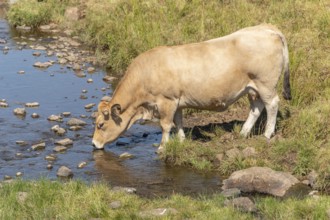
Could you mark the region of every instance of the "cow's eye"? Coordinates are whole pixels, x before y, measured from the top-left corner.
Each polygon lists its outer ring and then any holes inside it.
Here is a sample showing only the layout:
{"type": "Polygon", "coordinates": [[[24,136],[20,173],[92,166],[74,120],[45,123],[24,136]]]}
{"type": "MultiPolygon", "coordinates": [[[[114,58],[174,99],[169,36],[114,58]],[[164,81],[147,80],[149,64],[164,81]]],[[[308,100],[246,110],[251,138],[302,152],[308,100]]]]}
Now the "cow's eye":
{"type": "Polygon", "coordinates": [[[100,129],[103,127],[104,123],[99,123],[98,125],[97,123],[97,128],[100,129]]]}

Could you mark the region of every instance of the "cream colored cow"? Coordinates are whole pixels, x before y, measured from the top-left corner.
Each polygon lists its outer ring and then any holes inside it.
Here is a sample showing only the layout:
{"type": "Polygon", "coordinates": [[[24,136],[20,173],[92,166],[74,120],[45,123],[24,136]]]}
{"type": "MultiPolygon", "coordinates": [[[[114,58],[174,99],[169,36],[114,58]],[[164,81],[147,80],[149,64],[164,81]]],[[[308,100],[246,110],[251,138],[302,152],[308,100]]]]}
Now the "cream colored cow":
{"type": "Polygon", "coordinates": [[[247,136],[265,106],[267,113],[267,122],[264,136],[269,139],[274,134],[279,99],[276,88],[280,75],[284,71],[284,90],[283,95],[285,99],[290,99],[289,62],[288,46],[285,37],[276,27],[266,24],[245,28],[226,36],[202,42],[183,45],[158,47],[143,53],[133,60],[115,91],[111,99],[103,99],[98,106],[99,115],[96,119],[96,126],[93,138],[93,145],[98,149],[103,149],[105,144],[113,142],[138,119],[149,119],[156,117],[160,119],[160,125],[162,129],[162,138],[159,151],[163,150],[168,139],[171,128],[175,125],[179,139],[184,139],[182,120],[182,109],[189,108],[223,111],[242,96],[248,94],[251,107],[249,115],[241,130],[242,135],[247,136]]]}

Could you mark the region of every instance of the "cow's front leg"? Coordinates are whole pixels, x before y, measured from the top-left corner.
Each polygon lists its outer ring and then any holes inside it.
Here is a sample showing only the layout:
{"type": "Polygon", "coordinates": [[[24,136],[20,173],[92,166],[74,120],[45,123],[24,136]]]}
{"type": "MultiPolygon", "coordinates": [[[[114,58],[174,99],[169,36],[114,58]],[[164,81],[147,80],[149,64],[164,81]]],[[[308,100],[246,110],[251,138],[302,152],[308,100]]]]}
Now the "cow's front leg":
{"type": "Polygon", "coordinates": [[[161,153],[164,151],[166,143],[168,142],[170,134],[170,132],[173,126],[174,116],[176,109],[177,106],[175,102],[171,100],[165,99],[166,100],[161,100],[158,104],[157,102],[160,119],[160,125],[162,129],[162,139],[159,147],[157,151],[157,153],[161,153]]]}
{"type": "Polygon", "coordinates": [[[182,116],[182,109],[177,109],[176,113],[175,111],[174,119],[174,123],[176,127],[177,135],[180,141],[183,141],[185,138],[185,134],[183,129],[182,116]]]}

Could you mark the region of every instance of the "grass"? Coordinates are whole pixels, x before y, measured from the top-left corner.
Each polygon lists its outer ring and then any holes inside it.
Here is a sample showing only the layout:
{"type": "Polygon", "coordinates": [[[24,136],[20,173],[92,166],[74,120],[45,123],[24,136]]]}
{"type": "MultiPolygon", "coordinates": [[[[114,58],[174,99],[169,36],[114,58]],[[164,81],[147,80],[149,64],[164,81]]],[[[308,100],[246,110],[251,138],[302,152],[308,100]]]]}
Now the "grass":
{"type": "Polygon", "coordinates": [[[299,200],[290,198],[282,200],[271,197],[255,197],[254,200],[258,210],[255,214],[240,212],[231,207],[224,206],[225,198],[219,194],[215,194],[211,196],[198,196],[194,198],[175,194],[167,198],[144,199],[134,195],[113,191],[110,186],[104,183],[95,183],[88,185],[79,181],[68,181],[66,183],[42,179],[37,181],[26,181],[16,180],[11,183],[2,183],[0,190],[0,219],[91,219],[95,218],[104,219],[212,219],[254,219],[257,217],[263,219],[327,219],[327,212],[330,206],[330,198],[325,196],[320,196],[317,198],[310,197],[299,200]],[[171,208],[177,211],[162,217],[157,217],[150,214],[142,214],[158,208],[171,208]],[[110,208],[110,202],[119,201],[121,205],[116,209],[110,208]],[[26,193],[25,199],[19,196],[22,192],[26,193]]]}
{"type": "MultiPolygon", "coordinates": [[[[280,113],[278,119],[276,137],[268,143],[262,136],[264,121],[259,122],[252,136],[247,139],[239,137],[240,123],[234,124],[230,130],[218,126],[208,129],[200,129],[201,136],[195,140],[189,138],[181,144],[175,137],[168,145],[164,158],[169,163],[180,166],[191,166],[199,170],[217,170],[224,175],[228,175],[234,171],[252,166],[264,166],[293,173],[298,178],[305,179],[307,174],[314,170],[318,173],[316,188],[329,193],[330,183],[330,70],[330,3],[325,0],[239,0],[235,1],[201,0],[147,0],[143,1],[133,0],[63,0],[60,5],[56,0],[45,0],[39,4],[34,0],[22,0],[11,6],[7,17],[12,25],[26,25],[34,27],[51,22],[58,22],[62,28],[71,28],[84,44],[94,48],[98,60],[116,73],[122,74],[133,58],[145,51],[158,45],[174,45],[205,40],[225,35],[244,27],[266,22],[276,25],[285,35],[289,44],[292,93],[293,99],[289,102],[281,100],[280,113]],[[85,9],[85,18],[76,22],[67,23],[64,14],[65,8],[79,4],[85,9]],[[236,147],[241,153],[248,147],[254,147],[257,154],[247,157],[240,154],[235,157],[228,157],[225,152],[236,147]],[[216,159],[216,155],[223,155],[221,160],[216,159]]],[[[7,193],[9,199],[6,203],[1,195],[0,218],[13,216],[28,219],[35,215],[39,218],[61,218],[66,219],[99,217],[104,218],[139,218],[136,214],[139,210],[164,206],[170,206],[179,210],[179,215],[172,219],[200,219],[204,217],[210,219],[251,219],[256,216],[236,212],[230,208],[223,207],[223,199],[218,194],[211,198],[193,198],[176,195],[167,199],[145,200],[133,196],[119,195],[108,190],[107,186],[101,185],[86,186],[80,183],[70,183],[63,185],[41,181],[34,183],[17,183],[1,188],[1,193],[7,193]],[[127,215],[121,210],[111,211],[106,205],[114,198],[120,198],[131,203],[124,205],[127,215]],[[16,200],[16,192],[23,190],[32,190],[32,195],[38,196],[36,200],[29,200],[24,204],[19,204],[16,200]],[[64,197],[70,198],[66,206],[54,207],[54,213],[44,205],[61,204],[64,197]],[[32,189],[35,184],[42,188],[43,184],[50,185],[52,190],[44,192],[32,189]],[[81,198],[90,198],[84,200],[82,212],[76,210],[81,198]],[[39,200],[41,209],[33,205],[39,200]],[[43,197],[48,197],[49,201],[44,201],[43,197]],[[23,216],[15,216],[16,211],[23,216]]],[[[257,198],[256,202],[261,216],[265,219],[327,219],[326,212],[330,206],[328,197],[320,197],[320,199],[306,198],[302,200],[291,199],[280,201],[274,198],[257,198]]],[[[209,112],[198,112],[187,110],[188,115],[195,114],[201,117],[208,117],[209,112]]],[[[246,108],[248,101],[242,100],[234,108],[246,108]]],[[[278,91],[281,92],[281,79],[278,91]]]]}

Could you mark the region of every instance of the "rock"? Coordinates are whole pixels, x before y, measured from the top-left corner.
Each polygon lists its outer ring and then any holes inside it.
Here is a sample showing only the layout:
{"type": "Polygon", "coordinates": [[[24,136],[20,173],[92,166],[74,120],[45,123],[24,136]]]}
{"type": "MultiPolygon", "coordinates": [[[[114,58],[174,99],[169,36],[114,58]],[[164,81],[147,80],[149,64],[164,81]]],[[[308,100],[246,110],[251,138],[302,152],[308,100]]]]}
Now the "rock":
{"type": "Polygon", "coordinates": [[[67,132],[66,131],[63,127],[62,129],[59,125],[55,125],[50,129],[53,131],[57,134],[59,135],[63,135],[67,132]]]}
{"type": "Polygon", "coordinates": [[[129,194],[133,194],[136,193],[136,189],[131,187],[122,187],[116,186],[112,188],[113,191],[124,192],[129,194]]]}
{"type": "Polygon", "coordinates": [[[44,142],[40,143],[39,143],[32,146],[31,149],[35,151],[40,150],[41,150],[45,149],[46,145],[46,143],[44,142]]]}
{"type": "Polygon", "coordinates": [[[118,78],[111,76],[105,76],[104,78],[103,76],[103,81],[108,82],[112,82],[116,79],[118,78]]]}
{"type": "Polygon", "coordinates": [[[109,208],[114,209],[118,209],[122,206],[120,201],[114,201],[109,204],[109,208]]]}
{"type": "Polygon", "coordinates": [[[228,206],[233,206],[235,208],[239,209],[240,211],[247,212],[256,212],[257,210],[256,205],[247,197],[238,197],[240,198],[235,198],[231,200],[225,202],[225,205],[228,206]]]}
{"type": "Polygon", "coordinates": [[[9,107],[9,105],[5,102],[0,102],[0,107],[5,108],[9,107]]]}
{"type": "Polygon", "coordinates": [[[75,118],[71,118],[67,123],[68,126],[84,126],[88,124],[84,121],[80,119],[75,118]]]}
{"type": "Polygon", "coordinates": [[[52,115],[47,118],[49,121],[53,121],[62,122],[62,117],[58,115],[52,115]]]}
{"type": "Polygon", "coordinates": [[[18,30],[25,31],[30,31],[32,28],[28,26],[24,26],[26,25],[22,26],[16,26],[17,31],[18,30]]]}
{"type": "Polygon", "coordinates": [[[69,130],[73,131],[77,131],[82,129],[84,127],[78,126],[71,126],[70,125],[69,130]]]}
{"type": "Polygon", "coordinates": [[[67,59],[63,58],[59,58],[61,59],[58,59],[58,63],[61,64],[66,64],[68,62],[67,59]]]}
{"type": "Polygon", "coordinates": [[[93,73],[95,70],[95,68],[93,67],[88,67],[87,70],[88,73],[93,73]]]}
{"type": "Polygon", "coordinates": [[[28,196],[28,193],[26,192],[18,192],[17,195],[17,199],[19,203],[24,203],[26,200],[28,196]]]}
{"type": "Polygon", "coordinates": [[[241,195],[241,191],[237,188],[232,188],[230,189],[226,189],[221,192],[222,193],[220,194],[226,198],[235,198],[240,196],[241,195]]]}
{"type": "Polygon", "coordinates": [[[87,164],[87,162],[83,161],[79,163],[77,167],[78,168],[80,169],[85,167],[87,164]]]}
{"type": "Polygon", "coordinates": [[[73,70],[77,71],[81,70],[81,66],[79,64],[75,63],[72,67],[73,70]]]}
{"type": "Polygon", "coordinates": [[[66,9],[65,14],[65,18],[70,21],[78,21],[81,17],[81,13],[78,7],[70,7],[66,9]]]}
{"type": "Polygon", "coordinates": [[[69,117],[71,114],[71,112],[64,112],[61,114],[65,117],[69,117]]]}
{"type": "Polygon", "coordinates": [[[34,51],[32,55],[38,57],[42,54],[41,53],[37,51],[35,51],[35,53],[34,51]]]}
{"type": "Polygon", "coordinates": [[[53,169],[53,165],[52,164],[48,164],[47,167],[48,171],[49,170],[53,169]]]}
{"type": "Polygon", "coordinates": [[[50,31],[51,30],[51,26],[49,25],[43,25],[39,26],[39,29],[42,31],[50,31]]]}
{"type": "Polygon", "coordinates": [[[63,146],[57,146],[53,148],[53,151],[58,153],[61,152],[65,152],[67,149],[67,147],[63,146]]]}
{"type": "Polygon", "coordinates": [[[247,169],[237,171],[231,174],[229,178],[223,181],[222,189],[238,188],[243,192],[256,192],[269,194],[280,197],[283,197],[290,188],[291,187],[300,181],[289,173],[276,171],[266,167],[252,167],[247,169]]]}
{"type": "Polygon", "coordinates": [[[93,108],[96,104],[95,103],[91,103],[86,105],[85,104],[85,109],[89,109],[93,108]]]}
{"type": "Polygon", "coordinates": [[[123,153],[118,157],[121,159],[127,159],[134,158],[134,155],[131,154],[127,152],[123,153]]]}
{"type": "Polygon", "coordinates": [[[71,139],[67,138],[61,140],[59,140],[55,142],[56,145],[60,145],[64,146],[73,145],[73,141],[71,139]]]}
{"type": "Polygon", "coordinates": [[[16,140],[16,144],[21,146],[25,146],[28,144],[26,142],[22,140],[18,140],[17,142],[16,140]]]}
{"type": "Polygon", "coordinates": [[[34,108],[35,107],[39,107],[40,104],[37,102],[33,102],[31,103],[27,103],[26,102],[25,107],[30,107],[34,108]]]}
{"type": "Polygon", "coordinates": [[[93,79],[89,78],[88,80],[87,78],[87,83],[93,83],[93,79]]]}
{"type": "Polygon", "coordinates": [[[35,119],[41,117],[36,113],[32,113],[31,117],[35,119]]]}
{"type": "Polygon", "coordinates": [[[33,64],[34,67],[41,68],[47,68],[53,64],[50,62],[43,62],[45,63],[39,62],[37,62],[33,64]]]}
{"type": "Polygon", "coordinates": [[[84,90],[83,88],[82,93],[87,93],[88,92],[85,88],[84,90]]]}
{"type": "Polygon", "coordinates": [[[5,175],[4,178],[5,182],[7,180],[11,180],[13,178],[11,176],[7,175],[5,175]]]}
{"type": "Polygon", "coordinates": [[[231,159],[233,159],[241,156],[241,151],[239,149],[235,148],[231,149],[225,152],[226,156],[231,159]]]}
{"type": "Polygon", "coordinates": [[[23,176],[23,172],[17,172],[16,175],[16,177],[20,177],[23,176]]]}
{"type": "Polygon", "coordinates": [[[25,116],[26,115],[26,111],[25,108],[15,108],[17,109],[13,109],[15,110],[13,111],[15,115],[25,116]]]}
{"type": "Polygon", "coordinates": [[[23,70],[21,70],[16,73],[20,74],[25,74],[25,71],[23,70]]]}
{"type": "Polygon", "coordinates": [[[71,169],[65,166],[61,166],[58,170],[57,172],[57,176],[60,177],[69,178],[73,177],[73,173],[71,169]]]}
{"type": "Polygon", "coordinates": [[[4,39],[1,39],[0,37],[0,44],[6,44],[8,42],[4,39]]]}
{"type": "Polygon", "coordinates": [[[53,161],[57,160],[57,156],[55,154],[52,154],[45,156],[45,160],[49,161],[53,161]]]}
{"type": "Polygon", "coordinates": [[[242,150],[242,154],[244,158],[252,157],[256,155],[256,151],[255,148],[251,147],[246,147],[246,148],[242,150]]]}
{"type": "Polygon", "coordinates": [[[33,48],[35,50],[47,50],[47,48],[43,46],[39,45],[33,48]]]}
{"type": "Polygon", "coordinates": [[[81,71],[76,71],[75,74],[77,77],[82,78],[86,77],[86,74],[81,71]]]}
{"type": "Polygon", "coordinates": [[[147,219],[154,217],[160,217],[170,215],[174,215],[178,213],[178,211],[176,209],[172,208],[156,208],[158,209],[154,209],[146,211],[140,212],[139,215],[142,218],[149,218],[147,219]]]}
{"type": "Polygon", "coordinates": [[[124,146],[129,145],[131,141],[127,138],[120,138],[116,143],[117,146],[124,146]]]}

